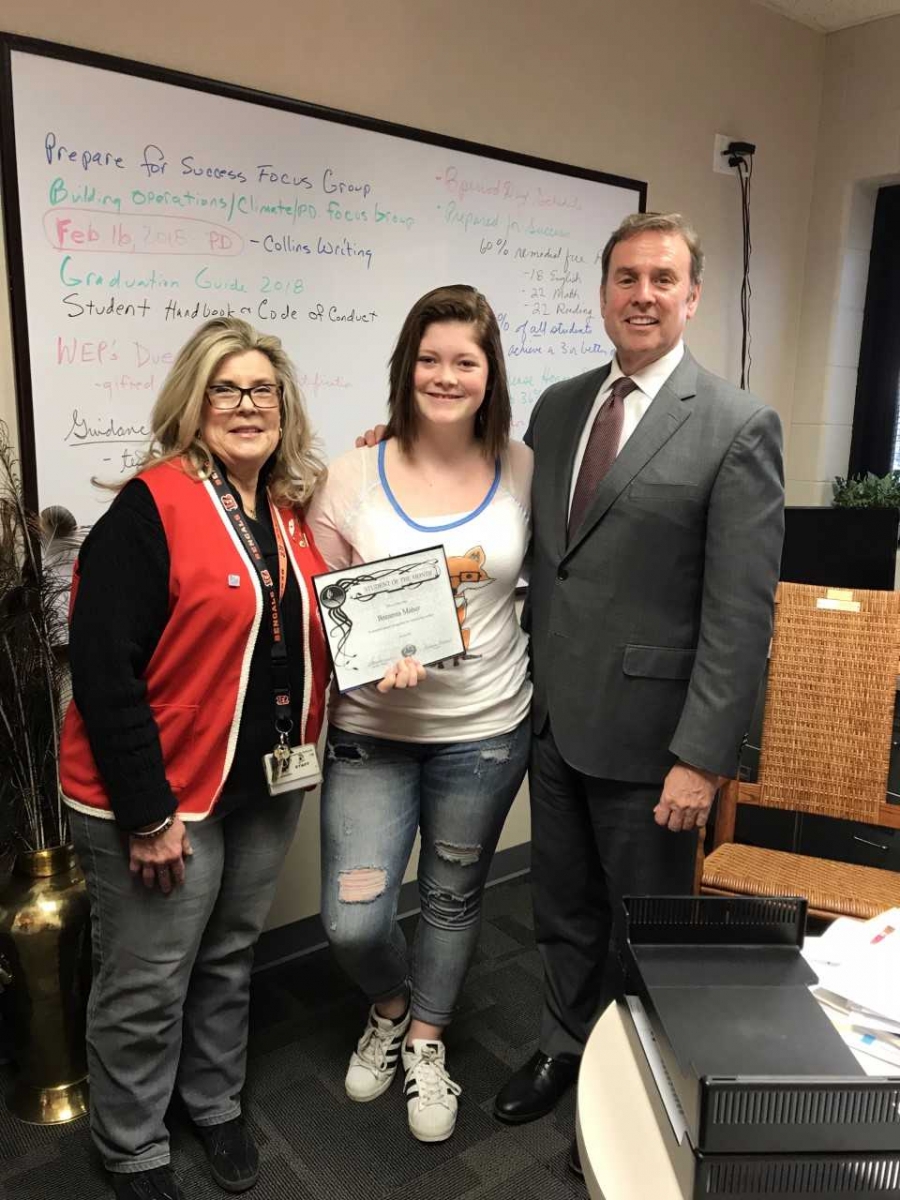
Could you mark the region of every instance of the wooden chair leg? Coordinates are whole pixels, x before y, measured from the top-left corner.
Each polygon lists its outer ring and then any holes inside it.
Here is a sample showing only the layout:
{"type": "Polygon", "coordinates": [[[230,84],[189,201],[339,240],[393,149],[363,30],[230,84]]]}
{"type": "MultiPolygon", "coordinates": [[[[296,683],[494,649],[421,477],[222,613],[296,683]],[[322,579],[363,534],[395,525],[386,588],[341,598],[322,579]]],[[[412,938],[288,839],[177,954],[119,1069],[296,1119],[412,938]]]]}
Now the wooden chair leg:
{"type": "Polygon", "coordinates": [[[700,895],[705,858],[705,842],[708,828],[704,827],[699,830],[695,860],[693,884],[693,895],[700,895]]]}
{"type": "Polygon", "coordinates": [[[719,790],[717,800],[717,809],[713,843],[713,849],[734,841],[738,798],[740,786],[738,780],[726,780],[719,790]]]}

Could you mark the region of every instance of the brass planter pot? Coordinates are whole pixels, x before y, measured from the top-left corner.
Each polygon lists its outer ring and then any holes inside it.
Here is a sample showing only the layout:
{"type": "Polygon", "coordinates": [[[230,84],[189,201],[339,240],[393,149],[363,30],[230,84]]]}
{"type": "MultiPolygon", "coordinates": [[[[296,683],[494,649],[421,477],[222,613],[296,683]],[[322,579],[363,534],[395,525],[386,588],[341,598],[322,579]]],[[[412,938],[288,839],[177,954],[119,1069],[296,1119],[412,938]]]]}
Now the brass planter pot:
{"type": "Polygon", "coordinates": [[[12,1114],[34,1124],[55,1124],[73,1120],[87,1111],[88,1094],[85,1034],[87,1000],[90,986],[90,912],[85,882],[72,845],[19,854],[0,901],[0,951],[13,978],[3,998],[4,1017],[10,1023],[19,1075],[6,1101],[12,1114]]]}

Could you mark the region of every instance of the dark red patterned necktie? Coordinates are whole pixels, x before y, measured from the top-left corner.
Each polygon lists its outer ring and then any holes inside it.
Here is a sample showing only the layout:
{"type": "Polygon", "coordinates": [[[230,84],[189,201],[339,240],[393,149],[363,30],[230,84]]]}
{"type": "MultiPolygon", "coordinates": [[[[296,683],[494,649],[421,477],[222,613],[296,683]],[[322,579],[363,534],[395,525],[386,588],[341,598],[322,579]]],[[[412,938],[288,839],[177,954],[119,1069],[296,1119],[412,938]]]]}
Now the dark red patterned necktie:
{"type": "Polygon", "coordinates": [[[638,386],[627,375],[615,380],[608,397],[597,414],[588,439],[573,495],[568,524],[568,533],[570,538],[578,529],[599,484],[616,458],[623,425],[624,413],[624,398],[638,386]]]}

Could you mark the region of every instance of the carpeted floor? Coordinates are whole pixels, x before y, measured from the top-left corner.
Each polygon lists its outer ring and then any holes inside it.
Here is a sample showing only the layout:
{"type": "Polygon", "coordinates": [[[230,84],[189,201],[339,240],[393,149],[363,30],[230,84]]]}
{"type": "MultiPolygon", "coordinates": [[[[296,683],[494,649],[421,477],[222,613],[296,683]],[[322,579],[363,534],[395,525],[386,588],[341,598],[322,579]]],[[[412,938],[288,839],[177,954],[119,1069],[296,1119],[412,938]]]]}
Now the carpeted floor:
{"type": "MultiPolygon", "coordinates": [[[[446,1037],[451,1073],[464,1089],[454,1138],[437,1145],[422,1145],[409,1136],[399,1078],[387,1094],[366,1106],[350,1102],[342,1090],[348,1055],[363,1027],[367,1006],[325,950],[255,975],[248,1084],[243,1103],[262,1151],[263,1169],[252,1200],[535,1200],[569,1200],[587,1195],[564,1165],[573,1133],[575,1098],[571,1091],[553,1115],[516,1129],[501,1125],[491,1115],[493,1097],[510,1072],[534,1052],[538,1032],[541,968],[533,942],[527,878],[518,878],[487,890],[482,936],[456,1019],[446,1037]]],[[[83,1119],[67,1127],[42,1129],[18,1123],[0,1106],[0,1195],[15,1200],[103,1200],[112,1196],[83,1119]]],[[[220,1200],[225,1194],[209,1179],[202,1150],[182,1113],[170,1113],[174,1165],[188,1200],[220,1200]]],[[[2,1066],[0,1083],[5,1091],[12,1075],[2,1066]]],[[[409,937],[418,918],[404,922],[409,937]]]]}

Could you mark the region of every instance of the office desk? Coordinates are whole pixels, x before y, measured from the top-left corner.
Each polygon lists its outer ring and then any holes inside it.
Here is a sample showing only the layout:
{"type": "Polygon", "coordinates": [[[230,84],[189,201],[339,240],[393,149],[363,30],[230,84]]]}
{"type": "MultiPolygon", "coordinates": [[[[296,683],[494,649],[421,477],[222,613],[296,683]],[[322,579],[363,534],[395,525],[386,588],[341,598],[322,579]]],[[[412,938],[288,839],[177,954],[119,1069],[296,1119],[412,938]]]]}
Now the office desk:
{"type": "Polygon", "coordinates": [[[604,1012],[591,1034],[582,1059],[577,1088],[576,1132],[588,1193],[595,1200],[684,1200],[659,1130],[623,1024],[627,1010],[624,1005],[611,1004],[604,1012]]]}

